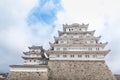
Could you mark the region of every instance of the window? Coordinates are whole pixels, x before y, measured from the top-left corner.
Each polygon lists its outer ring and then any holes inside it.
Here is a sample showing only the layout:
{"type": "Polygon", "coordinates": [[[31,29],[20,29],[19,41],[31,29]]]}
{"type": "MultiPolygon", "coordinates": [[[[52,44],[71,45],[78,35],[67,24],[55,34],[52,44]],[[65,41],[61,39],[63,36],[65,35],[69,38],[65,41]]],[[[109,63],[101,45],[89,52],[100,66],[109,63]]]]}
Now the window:
{"type": "Polygon", "coordinates": [[[83,56],[82,55],[78,55],[79,58],[83,56]]]}
{"type": "Polygon", "coordinates": [[[63,55],[64,58],[68,56],[64,55],[63,55]]]}
{"type": "Polygon", "coordinates": [[[97,43],[98,43],[97,39],[96,42],[97,43]]]}
{"type": "Polygon", "coordinates": [[[57,55],[57,57],[60,57],[60,55],[57,55]]]}
{"type": "Polygon", "coordinates": [[[91,51],[92,49],[93,48],[89,48],[87,49],[91,51]]]}
{"type": "Polygon", "coordinates": [[[99,48],[96,48],[96,50],[99,50],[99,48]]]}
{"type": "Polygon", "coordinates": [[[71,30],[70,28],[69,31],[71,30]]]}
{"type": "Polygon", "coordinates": [[[75,57],[73,56],[75,55],[71,55],[71,58],[75,57]]]}
{"type": "Polygon", "coordinates": [[[85,55],[86,58],[89,58],[89,55],[85,55]]]}
{"type": "Polygon", "coordinates": [[[57,51],[61,50],[59,49],[61,48],[56,48],[57,51]]]}
{"type": "Polygon", "coordinates": [[[36,60],[33,61],[36,62],[36,60]]]}
{"type": "Polygon", "coordinates": [[[94,55],[93,54],[93,58],[96,58],[98,56],[94,55]]]}
{"type": "Polygon", "coordinates": [[[63,48],[63,50],[67,50],[67,48],[63,48]]]}

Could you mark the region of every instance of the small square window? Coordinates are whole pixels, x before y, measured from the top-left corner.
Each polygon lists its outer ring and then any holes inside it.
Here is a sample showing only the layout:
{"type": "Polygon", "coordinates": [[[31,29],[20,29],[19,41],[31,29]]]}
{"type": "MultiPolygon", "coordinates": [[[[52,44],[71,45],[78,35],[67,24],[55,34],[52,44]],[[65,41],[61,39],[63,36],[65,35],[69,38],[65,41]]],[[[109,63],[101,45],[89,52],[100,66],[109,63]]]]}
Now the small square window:
{"type": "Polygon", "coordinates": [[[99,50],[99,48],[96,48],[96,50],[99,50]]]}
{"type": "Polygon", "coordinates": [[[67,55],[63,55],[63,57],[67,57],[67,55]]]}
{"type": "Polygon", "coordinates": [[[83,56],[82,55],[78,55],[79,58],[83,56]]]}
{"type": "Polygon", "coordinates": [[[60,55],[57,55],[57,57],[60,57],[60,55]]]}
{"type": "Polygon", "coordinates": [[[59,49],[61,48],[56,48],[57,51],[61,50],[59,49]]]}
{"type": "Polygon", "coordinates": [[[93,49],[91,48],[87,48],[91,51],[93,49]]]}
{"type": "Polygon", "coordinates": [[[71,58],[75,57],[73,56],[75,55],[71,55],[71,58]]]}
{"type": "Polygon", "coordinates": [[[67,50],[67,48],[63,48],[63,50],[67,50]]]}
{"type": "Polygon", "coordinates": [[[86,58],[89,58],[89,55],[85,55],[86,58]]]}
{"type": "Polygon", "coordinates": [[[96,58],[98,56],[94,55],[93,54],[93,58],[96,58]]]}

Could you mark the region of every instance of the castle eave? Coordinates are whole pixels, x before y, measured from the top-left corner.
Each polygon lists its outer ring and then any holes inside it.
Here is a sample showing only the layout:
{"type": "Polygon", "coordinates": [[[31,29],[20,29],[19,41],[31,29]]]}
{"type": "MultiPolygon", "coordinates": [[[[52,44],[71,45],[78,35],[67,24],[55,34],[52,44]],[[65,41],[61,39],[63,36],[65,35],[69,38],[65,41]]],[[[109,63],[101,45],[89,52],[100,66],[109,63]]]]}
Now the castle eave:
{"type": "Polygon", "coordinates": [[[27,47],[30,49],[43,49],[42,46],[33,46],[31,47],[27,47]]]}
{"type": "Polygon", "coordinates": [[[41,64],[43,65],[10,65],[10,67],[18,67],[18,68],[22,67],[35,68],[46,67],[47,68],[49,66],[45,65],[41,64]]]}
{"type": "Polygon", "coordinates": [[[105,55],[111,51],[109,50],[105,50],[101,51],[48,51],[45,53],[52,54],[104,54],[105,55]]]}
{"type": "Polygon", "coordinates": [[[77,38],[73,38],[61,37],[54,37],[55,41],[62,40],[69,40],[67,39],[72,40],[97,40],[97,42],[100,38],[100,36],[98,37],[91,36],[93,37],[89,37],[77,38]]]}
{"type": "Polygon", "coordinates": [[[94,35],[95,30],[91,31],[80,31],[82,32],[79,31],[67,32],[58,31],[59,36],[63,35],[64,34],[74,34],[72,35],[81,34],[85,34],[90,33],[88,34],[94,35]]]}
{"type": "Polygon", "coordinates": [[[97,47],[95,46],[99,47],[103,47],[104,48],[105,47],[107,43],[103,43],[95,44],[56,44],[52,43],[54,44],[51,43],[50,46],[53,47],[72,47],[70,46],[75,47],[97,47]]]}
{"type": "Polygon", "coordinates": [[[75,23],[70,25],[66,24],[64,25],[63,23],[63,29],[65,32],[66,28],[80,27],[78,28],[86,28],[87,29],[89,25],[90,24],[84,24],[80,25],[80,24],[75,23]]]}
{"type": "Polygon", "coordinates": [[[43,57],[34,57],[22,56],[23,59],[41,59],[43,57]]]}

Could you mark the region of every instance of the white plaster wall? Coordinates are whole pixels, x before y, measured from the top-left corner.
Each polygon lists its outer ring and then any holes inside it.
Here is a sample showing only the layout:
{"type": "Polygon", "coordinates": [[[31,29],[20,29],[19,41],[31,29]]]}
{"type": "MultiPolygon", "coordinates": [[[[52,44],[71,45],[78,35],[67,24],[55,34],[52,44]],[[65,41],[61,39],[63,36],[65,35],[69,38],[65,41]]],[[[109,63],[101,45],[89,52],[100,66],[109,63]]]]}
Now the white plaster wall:
{"type": "Polygon", "coordinates": [[[67,44],[67,41],[65,40],[60,40],[59,39],[58,44],[67,44]]]}
{"type": "Polygon", "coordinates": [[[41,59],[41,55],[31,54],[29,55],[24,55],[24,57],[40,57],[41,59]]]}
{"type": "Polygon", "coordinates": [[[25,60],[24,63],[26,65],[35,65],[42,64],[42,61],[38,60],[34,61],[32,58],[30,62],[30,58],[29,60],[25,60]]]}
{"type": "Polygon", "coordinates": [[[88,56],[87,58],[86,55],[88,55],[88,54],[82,54],[82,55],[81,57],[78,57],[78,55],[81,55],[81,54],[59,54],[59,58],[57,54],[53,54],[49,56],[50,60],[104,60],[104,56],[102,55],[96,55],[96,57],[94,57],[92,56],[96,54],[89,54],[89,58],[88,56]],[[63,55],[66,55],[66,57],[63,57],[63,55]],[[71,55],[74,55],[74,57],[71,57],[71,55]]]}
{"type": "Polygon", "coordinates": [[[73,27],[73,28],[66,28],[66,32],[71,32],[80,31],[86,31],[86,28],[78,28],[80,27],[76,28],[73,27]],[[70,29],[70,31],[68,30],[70,29]]]}
{"type": "Polygon", "coordinates": [[[54,51],[98,51],[102,51],[104,49],[101,47],[58,47],[54,47],[54,51]],[[99,48],[99,50],[95,49],[98,48],[99,48]],[[65,48],[67,49],[65,50],[64,48],[65,48]],[[89,48],[90,48],[92,49],[90,50],[89,48]],[[59,50],[57,49],[59,48],[59,50]]]}
{"type": "Polygon", "coordinates": [[[30,49],[30,51],[41,52],[41,49],[30,49]]]}
{"type": "Polygon", "coordinates": [[[18,67],[13,67],[15,68],[11,67],[10,70],[10,71],[19,72],[47,72],[49,70],[46,68],[32,68],[22,67],[24,68],[20,67],[22,68],[18,67]]]}

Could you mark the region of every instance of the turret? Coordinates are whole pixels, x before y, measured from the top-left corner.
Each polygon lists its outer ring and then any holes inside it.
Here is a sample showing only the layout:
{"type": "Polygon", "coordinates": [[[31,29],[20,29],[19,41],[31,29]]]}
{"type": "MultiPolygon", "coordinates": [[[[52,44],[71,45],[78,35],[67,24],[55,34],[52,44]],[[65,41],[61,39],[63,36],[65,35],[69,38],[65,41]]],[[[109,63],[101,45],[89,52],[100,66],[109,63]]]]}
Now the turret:
{"type": "Polygon", "coordinates": [[[28,46],[29,50],[28,52],[23,52],[24,54],[25,55],[21,57],[24,59],[24,65],[35,65],[46,64],[45,60],[44,49],[43,50],[42,46],[31,46],[33,47],[29,47],[28,46]]]}

